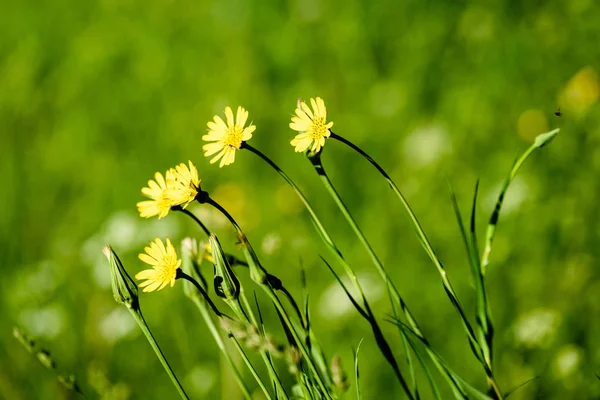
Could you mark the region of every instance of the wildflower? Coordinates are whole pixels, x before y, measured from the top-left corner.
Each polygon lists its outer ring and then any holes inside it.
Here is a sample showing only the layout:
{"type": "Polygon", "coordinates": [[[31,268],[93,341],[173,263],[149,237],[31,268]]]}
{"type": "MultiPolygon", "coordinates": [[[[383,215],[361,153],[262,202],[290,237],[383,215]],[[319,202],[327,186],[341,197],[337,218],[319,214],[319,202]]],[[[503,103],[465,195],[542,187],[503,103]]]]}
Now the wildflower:
{"type": "Polygon", "coordinates": [[[167,185],[166,196],[170,201],[172,206],[179,205],[184,208],[196,198],[200,190],[200,181],[197,169],[193,163],[189,161],[189,167],[182,163],[171,169],[168,173],[170,176],[167,180],[167,185]]]}
{"type": "Polygon", "coordinates": [[[158,237],[149,246],[144,249],[147,254],[139,254],[139,259],[144,262],[152,266],[152,269],[143,270],[134,276],[139,280],[146,280],[138,286],[144,287],[144,292],[150,292],[163,289],[169,282],[172,288],[177,277],[177,272],[182,262],[177,256],[175,249],[168,238],[166,240],[166,247],[158,237]]]}
{"type": "Polygon", "coordinates": [[[315,99],[311,98],[312,112],[305,102],[300,102],[298,108],[295,109],[296,115],[292,117],[292,121],[289,125],[291,129],[300,132],[290,143],[295,147],[295,152],[304,152],[309,149],[314,152],[319,152],[324,145],[325,141],[331,134],[330,129],[333,125],[333,122],[326,123],[327,112],[324,102],[319,96],[315,99]]]}
{"type": "Polygon", "coordinates": [[[204,144],[203,148],[205,157],[209,157],[217,153],[209,162],[214,163],[221,159],[220,167],[232,164],[235,160],[235,151],[241,148],[243,142],[249,140],[256,127],[252,125],[244,127],[247,121],[248,113],[241,105],[237,110],[235,121],[232,109],[228,107],[225,108],[226,123],[220,116],[215,115],[212,121],[206,123],[209,130],[208,134],[203,136],[202,139],[213,143],[204,144]]]}
{"type": "Polygon", "coordinates": [[[167,183],[173,179],[171,170],[166,173],[165,177],[157,171],[155,175],[155,180],[148,180],[148,187],[144,187],[141,193],[151,199],[137,203],[137,207],[141,217],[148,218],[158,215],[159,219],[164,218],[170,210],[173,202],[167,198],[167,183]]]}

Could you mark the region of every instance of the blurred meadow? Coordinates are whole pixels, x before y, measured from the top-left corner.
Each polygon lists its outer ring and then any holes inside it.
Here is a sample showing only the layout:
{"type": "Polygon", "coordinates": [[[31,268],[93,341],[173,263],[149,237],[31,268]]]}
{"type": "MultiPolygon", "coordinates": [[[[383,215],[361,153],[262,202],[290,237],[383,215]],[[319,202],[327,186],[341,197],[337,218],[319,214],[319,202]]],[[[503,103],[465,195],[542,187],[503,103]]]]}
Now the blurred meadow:
{"type": "MultiPolygon", "coordinates": [[[[295,134],[288,126],[298,98],[323,97],[335,132],[359,145],[387,169],[411,203],[471,317],[475,306],[468,262],[453,213],[446,178],[452,183],[463,212],[467,216],[476,180],[481,179],[477,229],[482,235],[511,162],[542,132],[562,128],[555,140],[528,159],[508,192],[486,278],[496,333],[495,375],[505,391],[535,376],[539,377],[510,397],[516,399],[600,399],[600,273],[598,269],[600,230],[600,7],[594,0],[453,2],[413,1],[394,2],[293,0],[288,2],[227,0],[197,2],[168,0],[20,1],[0,5],[0,206],[0,399],[55,399],[75,397],[12,337],[13,326],[19,326],[52,354],[60,371],[74,374],[88,398],[169,399],[178,395],[128,311],[113,300],[108,264],[100,249],[110,243],[132,275],[144,268],[136,256],[153,238],[169,236],[176,244],[187,236],[203,237],[195,225],[177,212],[162,220],[140,218],[134,205],[143,198],[139,191],[155,173],[191,159],[198,166],[203,188],[230,211],[243,227],[265,265],[297,296],[302,296],[301,265],[306,271],[313,327],[328,355],[341,354],[345,370],[353,377],[352,349],[364,338],[360,358],[363,399],[403,398],[401,389],[374,342],[368,325],[362,321],[318,256],[329,257],[299,201],[276,173],[249,152],[238,152],[235,164],[220,169],[204,158],[201,150],[207,122],[227,106],[245,106],[257,128],[250,143],[271,157],[300,185],[360,278],[376,313],[383,320],[390,312],[385,286],[305,157],[288,144],[295,134]]],[[[473,386],[485,390],[485,376],[472,355],[455,311],[445,295],[439,275],[421,247],[400,204],[372,166],[333,139],[326,144],[322,158],[334,182],[434,346],[473,386]]],[[[205,326],[178,282],[175,287],[140,296],[144,316],[191,398],[198,399],[241,398],[205,326]]],[[[208,207],[193,204],[189,208],[217,233],[227,251],[240,255],[232,228],[208,207]]],[[[382,323],[400,359],[402,346],[394,325],[382,323]]],[[[274,310],[264,306],[267,320],[278,320],[274,310]]]]}

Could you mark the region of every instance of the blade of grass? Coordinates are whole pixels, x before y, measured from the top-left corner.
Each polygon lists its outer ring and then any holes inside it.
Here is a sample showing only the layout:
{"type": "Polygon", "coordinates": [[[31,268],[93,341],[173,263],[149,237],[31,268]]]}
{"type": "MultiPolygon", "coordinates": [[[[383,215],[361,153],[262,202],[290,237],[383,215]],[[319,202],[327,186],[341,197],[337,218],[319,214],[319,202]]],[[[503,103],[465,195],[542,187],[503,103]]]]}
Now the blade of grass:
{"type": "MultiPolygon", "coordinates": [[[[322,182],[334,200],[359,239],[367,250],[377,270],[386,284],[388,291],[391,295],[390,302],[398,304],[407,320],[414,330],[424,338],[424,336],[417,322],[381,263],[364,236],[346,206],[329,179],[323,166],[320,158],[320,154],[315,154],[308,157],[313,165],[322,182]]],[[[441,273],[443,286],[451,301],[455,308],[459,313],[464,328],[467,333],[471,347],[476,356],[481,360],[481,352],[471,326],[467,319],[447,277],[446,272],[442,267],[441,273]]],[[[456,381],[449,376],[441,364],[437,362],[435,353],[428,353],[438,369],[452,388],[461,392],[461,387],[456,386],[456,381]]]]}
{"type": "MultiPolygon", "coordinates": [[[[295,183],[269,158],[264,154],[255,148],[251,146],[246,142],[243,142],[241,149],[246,149],[259,157],[275,170],[290,186],[301,201],[309,213],[313,225],[322,240],[344,269],[346,273],[351,280],[361,299],[363,304],[367,305],[367,301],[361,286],[354,271],[347,262],[340,251],[337,247],[319,219],[305,196],[295,183]]],[[[397,363],[394,358],[390,363],[395,370],[395,372],[399,372],[399,369],[396,369],[397,363]]],[[[375,318],[371,316],[367,317],[365,312],[360,314],[368,321],[375,318]]],[[[399,381],[404,379],[397,374],[399,381]]]]}
{"type": "MultiPolygon", "coordinates": [[[[463,379],[457,374],[452,371],[450,367],[447,363],[430,345],[430,344],[415,332],[407,325],[401,321],[389,319],[387,321],[400,327],[408,333],[413,337],[419,340],[422,345],[427,349],[437,354],[437,359],[444,365],[445,369],[452,377],[454,379],[472,395],[481,400],[492,400],[492,398],[482,393],[478,390],[474,388],[463,379]]],[[[466,399],[468,398],[465,394],[455,393],[456,397],[462,399],[466,399]]]]}
{"type": "Polygon", "coordinates": [[[449,181],[447,180],[454,211],[469,261],[475,287],[476,297],[476,331],[483,355],[485,364],[486,377],[489,389],[495,392],[500,391],[493,388],[496,386],[492,368],[493,334],[493,326],[487,296],[484,279],[479,262],[479,254],[476,236],[476,209],[479,181],[476,182],[471,210],[470,229],[468,238],[462,219],[462,215],[455,194],[449,181]]]}
{"type": "Polygon", "coordinates": [[[355,351],[353,349],[354,366],[356,389],[357,400],[361,400],[360,382],[359,375],[359,368],[358,357],[361,345],[362,345],[363,339],[361,339],[355,351]]]}
{"type": "MultiPolygon", "coordinates": [[[[491,374],[487,365],[481,346],[473,329],[454,290],[447,273],[441,261],[436,254],[416,216],[410,205],[393,180],[377,162],[360,148],[344,138],[332,132],[330,137],[345,144],[358,153],[373,165],[383,177],[400,200],[407,213],[418,238],[426,252],[436,267],[441,277],[444,289],[450,301],[458,313],[460,317],[463,328],[468,338],[471,349],[486,371],[486,376],[491,374]]],[[[327,176],[320,160],[320,154],[308,158],[310,158],[323,182],[338,205],[341,211],[346,215],[350,215],[347,209],[332,185],[327,176]]],[[[371,256],[381,275],[387,274],[376,258],[371,256]]],[[[357,234],[360,237],[356,224],[351,223],[350,218],[346,218],[357,234]]],[[[366,239],[360,241],[367,247],[366,239]]],[[[497,395],[502,396],[498,389],[497,395]]],[[[383,280],[390,281],[385,276],[383,280]]],[[[374,254],[371,249],[370,254],[374,254]]]]}
{"type": "Polygon", "coordinates": [[[489,259],[495,235],[499,217],[504,198],[510,184],[525,161],[535,150],[543,147],[546,145],[559,133],[560,129],[556,129],[537,136],[534,142],[514,163],[509,174],[503,184],[493,212],[490,218],[486,232],[486,237],[483,254],[481,260],[481,264],[482,274],[485,275],[489,263],[489,259]]]}
{"type": "Polygon", "coordinates": [[[538,376],[531,378],[513,388],[508,391],[504,394],[504,397],[507,398],[515,392],[523,387],[528,384],[535,380],[541,378],[538,376]]]}

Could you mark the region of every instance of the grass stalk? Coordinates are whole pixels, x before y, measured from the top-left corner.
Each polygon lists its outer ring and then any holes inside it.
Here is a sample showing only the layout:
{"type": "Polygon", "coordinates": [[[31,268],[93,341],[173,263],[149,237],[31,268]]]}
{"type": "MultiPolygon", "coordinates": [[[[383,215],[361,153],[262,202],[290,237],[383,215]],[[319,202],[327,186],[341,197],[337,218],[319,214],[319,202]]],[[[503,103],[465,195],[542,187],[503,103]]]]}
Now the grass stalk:
{"type": "Polygon", "coordinates": [[[362,306],[357,303],[347,291],[347,294],[359,312],[370,324],[375,337],[378,339],[378,346],[394,370],[399,381],[406,391],[410,391],[407,386],[396,361],[392,356],[384,354],[389,347],[376,321],[375,316],[371,313],[369,304],[362,288],[354,271],[347,262],[320,220],[306,197],[289,176],[268,157],[245,141],[241,147],[248,150],[256,155],[264,161],[270,166],[286,181],[303,204],[308,212],[314,227],[326,246],[342,267],[349,278],[361,299],[362,306]],[[365,311],[367,308],[369,312],[365,311]]]}
{"type": "Polygon", "coordinates": [[[128,308],[131,313],[138,324],[162,365],[182,399],[188,400],[189,398],[183,388],[174,372],[170,366],[148,326],[140,310],[138,309],[128,308]]]}
{"type": "MultiPolygon", "coordinates": [[[[331,182],[321,162],[320,154],[315,154],[308,157],[324,185],[351,227],[369,254],[377,270],[386,284],[392,301],[399,305],[403,313],[413,330],[426,340],[416,320],[385,269],[364,235],[353,218],[350,212],[331,182]]],[[[469,337],[472,346],[480,351],[479,347],[471,328],[463,312],[446,275],[446,271],[442,268],[442,280],[447,293],[454,299],[453,303],[463,318],[463,323],[467,331],[471,333],[469,337]]],[[[454,391],[465,394],[460,385],[449,373],[445,367],[437,360],[437,356],[433,353],[429,353],[432,360],[440,372],[454,391]]]]}
{"type": "MultiPolygon", "coordinates": [[[[311,356],[304,343],[297,333],[283,305],[267,280],[261,286],[273,302],[278,310],[281,314],[286,324],[293,335],[301,353],[310,371],[317,383],[324,396],[329,399],[332,399],[331,395],[327,389],[323,381],[311,356]]],[[[242,242],[243,249],[250,269],[258,269],[264,271],[264,268],[258,263],[258,259],[244,233],[240,226],[230,214],[218,203],[209,197],[205,202],[214,207],[228,219],[236,231],[242,242]]]]}

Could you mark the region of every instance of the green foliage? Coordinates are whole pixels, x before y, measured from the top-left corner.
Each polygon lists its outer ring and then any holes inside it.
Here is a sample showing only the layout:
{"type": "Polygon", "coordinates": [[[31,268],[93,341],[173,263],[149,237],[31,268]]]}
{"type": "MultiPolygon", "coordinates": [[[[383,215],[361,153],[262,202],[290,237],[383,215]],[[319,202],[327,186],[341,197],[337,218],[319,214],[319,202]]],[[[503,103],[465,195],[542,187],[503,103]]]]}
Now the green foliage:
{"type": "MultiPolygon", "coordinates": [[[[56,398],[65,388],[7,333],[16,323],[53,353],[63,370],[74,373],[83,393],[134,398],[172,398],[174,388],[129,313],[111,299],[110,274],[100,248],[111,242],[131,275],[143,268],[135,257],[154,236],[203,236],[197,225],[178,212],[161,221],[139,219],[134,209],[142,188],[154,172],[190,159],[199,166],[203,186],[235,216],[251,239],[266,270],[278,276],[293,295],[301,294],[300,263],[305,267],[310,298],[310,325],[329,354],[339,353],[348,365],[361,338],[360,391],[362,398],[398,398],[403,392],[372,337],[371,327],[361,319],[318,255],[330,256],[292,190],[268,166],[248,152],[240,152],[234,165],[221,169],[210,167],[201,150],[205,122],[227,105],[246,107],[257,129],[250,143],[273,158],[302,189],[345,258],[351,260],[376,316],[381,318],[391,312],[385,288],[350,229],[304,159],[288,144],[294,134],[287,126],[298,97],[323,96],[336,133],[359,145],[386,169],[408,199],[450,276],[473,327],[477,300],[443,180],[448,176],[459,200],[471,197],[475,180],[480,180],[477,210],[483,233],[515,154],[537,142],[536,136],[558,125],[562,131],[549,146],[531,155],[507,191],[484,280],[494,317],[495,347],[494,374],[505,390],[539,376],[510,395],[510,399],[599,397],[600,336],[598,274],[595,261],[599,256],[597,220],[600,162],[597,44],[600,8],[591,0],[540,3],[499,1],[483,5],[455,2],[274,2],[264,1],[152,2],[103,0],[97,3],[57,1],[43,3],[27,1],[8,3],[0,14],[0,211],[1,310],[0,389],[0,398],[56,398]],[[563,117],[552,114],[560,105],[563,117]]],[[[478,391],[486,391],[485,375],[471,353],[459,320],[396,197],[368,164],[346,149],[327,143],[325,165],[340,194],[442,360],[478,391]]],[[[196,308],[177,288],[139,296],[145,319],[190,398],[243,398],[228,366],[196,308]],[[197,323],[187,323],[190,315],[198,315],[197,323]]],[[[198,206],[189,207],[217,232],[225,251],[243,259],[231,229],[218,215],[198,206]]],[[[402,342],[393,325],[381,324],[403,370],[402,342]]],[[[451,393],[422,347],[420,355],[438,382],[442,399],[451,393]]],[[[423,399],[430,384],[418,363],[414,363],[423,399]]],[[[268,376],[259,356],[244,349],[261,376],[268,376]]],[[[240,368],[252,393],[261,391],[243,364],[240,368]]],[[[271,324],[279,320],[275,311],[263,309],[264,317],[271,324]]],[[[425,346],[407,330],[411,346],[425,346]]]]}

